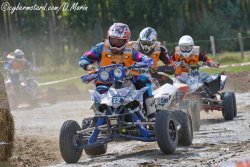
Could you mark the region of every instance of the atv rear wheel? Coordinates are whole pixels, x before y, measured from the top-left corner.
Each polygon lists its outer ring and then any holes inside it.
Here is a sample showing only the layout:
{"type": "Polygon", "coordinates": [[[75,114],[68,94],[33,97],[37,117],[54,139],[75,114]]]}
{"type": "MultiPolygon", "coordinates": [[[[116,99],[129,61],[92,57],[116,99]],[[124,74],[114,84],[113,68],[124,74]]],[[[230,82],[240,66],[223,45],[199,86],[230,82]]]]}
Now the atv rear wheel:
{"type": "Polygon", "coordinates": [[[181,126],[180,131],[179,129],[178,136],[179,140],[178,141],[178,145],[185,146],[190,146],[192,143],[193,137],[193,133],[191,117],[186,113],[180,110],[176,110],[172,112],[176,120],[181,126]]]}
{"type": "Polygon", "coordinates": [[[235,111],[234,104],[234,98],[232,93],[230,92],[225,92],[223,95],[223,100],[222,104],[223,108],[223,116],[226,121],[231,120],[233,120],[234,115],[235,111]]]}
{"type": "Polygon", "coordinates": [[[234,117],[238,116],[237,115],[237,108],[236,97],[234,92],[231,92],[231,93],[233,97],[234,101],[233,106],[234,104],[234,117]]]}
{"type": "Polygon", "coordinates": [[[76,134],[77,131],[81,129],[79,125],[76,121],[70,120],[67,121],[63,123],[60,134],[60,142],[59,140],[60,151],[63,158],[67,163],[76,163],[80,158],[82,154],[83,149],[81,149],[77,148],[77,147],[81,141],[81,139],[79,139],[79,135],[76,134]]]}
{"type": "Polygon", "coordinates": [[[158,145],[160,147],[161,151],[167,154],[169,154],[173,153],[176,149],[178,141],[177,125],[175,121],[174,116],[168,111],[160,110],[157,114],[155,125],[155,133],[158,145]]]}

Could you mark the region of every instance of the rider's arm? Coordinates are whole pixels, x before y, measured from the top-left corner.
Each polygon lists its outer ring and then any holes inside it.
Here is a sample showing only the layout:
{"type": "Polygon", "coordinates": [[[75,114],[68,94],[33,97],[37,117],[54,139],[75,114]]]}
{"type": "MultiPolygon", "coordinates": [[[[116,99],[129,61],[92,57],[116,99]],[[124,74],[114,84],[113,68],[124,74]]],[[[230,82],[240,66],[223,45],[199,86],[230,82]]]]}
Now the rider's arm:
{"type": "Polygon", "coordinates": [[[12,61],[7,61],[4,65],[4,69],[8,71],[9,70],[10,70],[12,65],[12,61]]]}
{"type": "Polygon", "coordinates": [[[204,52],[200,52],[199,55],[199,61],[206,62],[209,60],[205,53],[204,52]]]}
{"type": "Polygon", "coordinates": [[[160,56],[160,60],[166,65],[173,64],[172,60],[171,60],[169,55],[168,52],[167,48],[166,48],[163,46],[160,47],[161,51],[160,56]]]}
{"type": "Polygon", "coordinates": [[[84,55],[80,57],[80,59],[79,63],[80,67],[86,70],[86,68],[87,66],[96,62],[99,62],[100,60],[100,59],[102,52],[104,43],[102,42],[98,44],[89,51],[88,51],[83,54],[84,55]]]}
{"type": "Polygon", "coordinates": [[[199,61],[201,61],[207,65],[207,66],[212,67],[219,67],[220,64],[214,61],[214,60],[207,57],[204,52],[202,53],[200,53],[199,56],[199,61]]]}
{"type": "Polygon", "coordinates": [[[32,71],[36,71],[36,67],[29,61],[25,59],[25,64],[28,69],[32,71]]]}
{"type": "Polygon", "coordinates": [[[149,56],[144,55],[140,52],[136,50],[133,49],[133,60],[137,62],[141,62],[146,64],[148,68],[153,66],[153,59],[148,57],[149,56]]]}

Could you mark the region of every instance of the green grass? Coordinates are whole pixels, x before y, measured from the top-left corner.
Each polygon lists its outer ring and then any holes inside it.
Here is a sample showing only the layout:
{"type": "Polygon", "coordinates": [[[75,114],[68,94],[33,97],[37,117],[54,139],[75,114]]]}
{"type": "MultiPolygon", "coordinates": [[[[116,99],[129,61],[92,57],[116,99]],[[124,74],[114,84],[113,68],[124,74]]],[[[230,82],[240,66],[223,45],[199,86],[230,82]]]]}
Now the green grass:
{"type": "Polygon", "coordinates": [[[38,77],[39,83],[41,83],[53,81],[61,80],[74,77],[78,77],[75,79],[74,79],[62,82],[49,85],[47,85],[41,86],[42,89],[46,89],[50,87],[56,88],[58,89],[62,89],[73,85],[79,88],[80,90],[85,91],[90,88],[93,87],[93,84],[85,84],[81,82],[80,78],[82,75],[86,75],[86,72],[79,68],[72,68],[70,72],[65,72],[63,73],[59,72],[55,72],[47,73],[49,72],[43,73],[38,74],[37,79],[38,77]]]}
{"type": "Polygon", "coordinates": [[[215,56],[215,57],[211,54],[206,55],[208,56],[208,57],[213,59],[218,62],[222,65],[233,64],[246,62],[250,62],[250,51],[246,51],[245,53],[244,51],[244,59],[241,58],[241,53],[239,52],[233,52],[217,53],[215,56]]]}
{"type": "Polygon", "coordinates": [[[250,71],[250,65],[248,65],[246,66],[230,67],[220,68],[216,69],[212,68],[201,68],[200,71],[202,72],[206,72],[210,74],[212,74],[224,72],[230,72],[237,73],[245,71],[250,71]]]}

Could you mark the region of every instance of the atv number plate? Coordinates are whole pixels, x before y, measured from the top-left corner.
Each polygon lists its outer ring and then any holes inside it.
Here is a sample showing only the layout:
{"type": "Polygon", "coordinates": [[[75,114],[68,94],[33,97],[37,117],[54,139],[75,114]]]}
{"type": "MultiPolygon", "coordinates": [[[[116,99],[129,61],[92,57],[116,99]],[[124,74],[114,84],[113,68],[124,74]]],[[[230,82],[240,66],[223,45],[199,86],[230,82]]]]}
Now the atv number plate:
{"type": "Polygon", "coordinates": [[[124,102],[125,97],[123,96],[116,96],[112,97],[112,103],[115,104],[120,104],[124,102]]]}

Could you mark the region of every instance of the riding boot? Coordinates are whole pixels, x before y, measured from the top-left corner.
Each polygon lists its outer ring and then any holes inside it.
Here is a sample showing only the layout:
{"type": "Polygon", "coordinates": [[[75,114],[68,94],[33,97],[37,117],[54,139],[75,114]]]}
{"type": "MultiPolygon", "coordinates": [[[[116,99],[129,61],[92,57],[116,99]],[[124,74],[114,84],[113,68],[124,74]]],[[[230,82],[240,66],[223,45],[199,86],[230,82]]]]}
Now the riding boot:
{"type": "Polygon", "coordinates": [[[150,97],[146,99],[145,100],[145,108],[147,117],[149,120],[150,121],[154,122],[156,118],[156,114],[155,101],[154,97],[150,97]]]}

